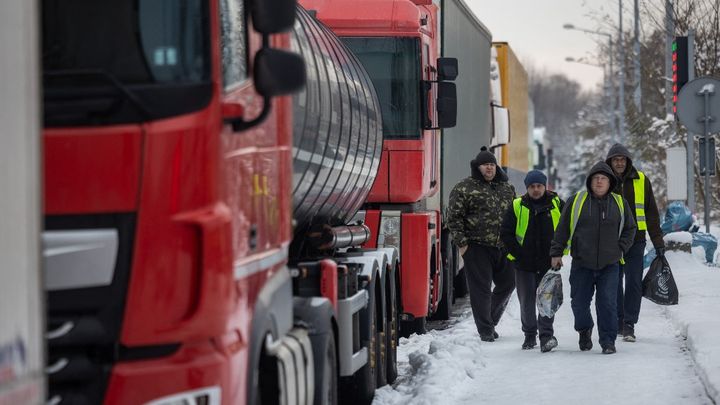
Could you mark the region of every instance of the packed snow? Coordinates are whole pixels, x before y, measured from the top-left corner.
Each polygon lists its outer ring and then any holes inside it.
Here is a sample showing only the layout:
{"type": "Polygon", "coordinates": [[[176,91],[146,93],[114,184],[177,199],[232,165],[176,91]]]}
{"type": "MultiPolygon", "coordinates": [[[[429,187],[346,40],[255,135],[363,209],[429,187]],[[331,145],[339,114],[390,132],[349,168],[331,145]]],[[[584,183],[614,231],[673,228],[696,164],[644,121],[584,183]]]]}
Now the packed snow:
{"type": "Polygon", "coordinates": [[[453,320],[437,324],[426,334],[401,340],[398,351],[399,377],[395,384],[378,389],[373,404],[513,404],[524,403],[556,405],[574,403],[597,404],[715,404],[720,402],[720,318],[717,314],[720,304],[720,268],[706,265],[703,255],[668,251],[667,256],[680,291],[679,306],[661,307],[643,298],[640,320],[635,329],[637,342],[616,341],[617,354],[603,356],[598,343],[597,326],[593,333],[593,349],[587,353],[579,351],[570,303],[569,273],[570,259],[566,256],[562,274],[566,300],[556,315],[555,334],[560,345],[550,353],[541,353],[539,349],[521,350],[523,340],[517,296],[513,295],[503,318],[497,328],[500,338],[492,343],[481,342],[477,334],[467,298],[457,301],[453,320]]]}

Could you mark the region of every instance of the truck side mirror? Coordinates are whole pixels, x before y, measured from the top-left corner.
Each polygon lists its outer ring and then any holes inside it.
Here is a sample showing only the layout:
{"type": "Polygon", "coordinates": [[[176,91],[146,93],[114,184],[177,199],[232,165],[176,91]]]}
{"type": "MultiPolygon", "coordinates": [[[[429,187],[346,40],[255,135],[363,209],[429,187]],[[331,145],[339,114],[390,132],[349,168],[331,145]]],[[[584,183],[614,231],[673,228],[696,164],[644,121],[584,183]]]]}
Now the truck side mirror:
{"type": "Polygon", "coordinates": [[[251,11],[253,27],[258,32],[265,35],[281,33],[289,30],[293,27],[296,15],[297,0],[253,0],[251,3],[251,11]]]}
{"type": "Polygon", "coordinates": [[[438,115],[438,128],[450,128],[456,126],[457,108],[457,100],[456,85],[453,83],[443,82],[439,82],[438,85],[437,111],[438,115]]]}
{"type": "Polygon", "coordinates": [[[259,94],[267,98],[289,94],[299,90],[305,85],[306,77],[306,72],[304,60],[297,54],[281,50],[270,48],[263,48],[257,52],[254,60],[253,75],[255,86],[259,94]]]}
{"type": "Polygon", "coordinates": [[[453,81],[457,78],[458,74],[458,62],[457,58],[442,57],[437,59],[438,79],[440,81],[453,81]]]}
{"type": "Polygon", "coordinates": [[[508,144],[510,140],[509,111],[508,109],[495,104],[491,104],[492,125],[493,133],[491,143],[491,147],[495,148],[496,147],[508,144]]]}

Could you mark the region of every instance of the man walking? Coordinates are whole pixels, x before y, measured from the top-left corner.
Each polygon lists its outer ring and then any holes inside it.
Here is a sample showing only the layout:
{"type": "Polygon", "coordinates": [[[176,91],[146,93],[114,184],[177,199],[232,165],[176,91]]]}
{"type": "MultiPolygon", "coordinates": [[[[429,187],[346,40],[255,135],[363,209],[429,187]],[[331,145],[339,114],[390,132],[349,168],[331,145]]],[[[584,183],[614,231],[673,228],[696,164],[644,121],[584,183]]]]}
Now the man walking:
{"type": "Polygon", "coordinates": [[[609,150],[606,161],[612,168],[619,181],[613,191],[623,196],[629,204],[630,210],[636,221],[638,230],[635,235],[634,242],[624,258],[625,263],[620,266],[617,301],[618,329],[624,341],[632,342],[636,341],[634,326],[638,322],[642,298],[642,284],[644,251],[646,244],[646,231],[649,234],[658,256],[664,256],[665,247],[660,225],[659,213],[654,196],[651,183],[644,173],[636,169],[633,165],[630,153],[623,144],[615,144],[609,150]],[[623,290],[623,275],[625,279],[625,287],[623,290]]]}
{"type": "Polygon", "coordinates": [[[557,340],[554,336],[553,323],[554,317],[539,316],[536,312],[536,290],[542,278],[551,267],[550,245],[560,218],[562,208],[564,204],[557,194],[546,190],[547,178],[540,170],[531,170],[526,176],[524,182],[528,193],[514,200],[512,206],[506,211],[501,228],[501,239],[508,251],[508,259],[514,263],[517,294],[520,303],[522,330],[526,336],[521,349],[533,349],[537,344],[537,335],[539,330],[541,352],[548,352],[557,346],[557,340]]]}
{"type": "Polygon", "coordinates": [[[615,342],[617,335],[617,289],[620,263],[624,254],[630,249],[637,228],[628,204],[623,197],[610,191],[615,188],[617,180],[610,167],[605,162],[598,162],[589,172],[586,183],[587,190],[579,191],[566,205],[562,213],[550,250],[552,268],[562,267],[562,256],[566,248],[570,247],[572,261],[570,277],[571,293],[571,305],[575,320],[575,329],[579,334],[579,348],[583,351],[592,349],[592,331],[594,324],[589,305],[596,289],[596,313],[598,324],[599,340],[603,354],[611,354],[616,352],[615,342]]]}
{"type": "Polygon", "coordinates": [[[460,182],[451,190],[447,220],[447,224],[455,243],[459,248],[464,262],[474,320],[482,341],[491,342],[498,338],[495,328],[503,313],[514,288],[514,275],[508,267],[504,249],[499,234],[503,214],[511,204],[515,194],[514,187],[508,183],[507,175],[498,167],[495,156],[484,147],[471,163],[471,175],[460,182]],[[491,286],[494,281],[496,287],[491,291],[491,286]]]}

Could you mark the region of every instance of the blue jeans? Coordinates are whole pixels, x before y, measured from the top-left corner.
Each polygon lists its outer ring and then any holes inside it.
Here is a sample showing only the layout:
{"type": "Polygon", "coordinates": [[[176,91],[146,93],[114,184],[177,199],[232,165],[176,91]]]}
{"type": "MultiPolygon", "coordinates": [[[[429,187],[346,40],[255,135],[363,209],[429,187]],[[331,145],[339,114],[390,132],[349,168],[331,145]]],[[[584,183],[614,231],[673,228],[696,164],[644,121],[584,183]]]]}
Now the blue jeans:
{"type": "Polygon", "coordinates": [[[626,263],[620,266],[619,279],[617,297],[617,307],[618,321],[635,325],[638,321],[642,298],[642,285],[644,250],[647,242],[644,241],[634,243],[628,252],[624,257],[626,263]],[[623,276],[625,276],[625,286],[623,295],[623,276]]]}
{"type": "Polygon", "coordinates": [[[599,341],[602,346],[614,343],[618,334],[617,309],[617,289],[619,274],[619,263],[610,265],[598,270],[594,270],[580,266],[573,261],[570,274],[571,296],[571,305],[575,320],[575,330],[579,332],[592,328],[594,324],[590,308],[590,304],[596,288],[597,289],[596,302],[596,313],[598,324],[599,341]]]}

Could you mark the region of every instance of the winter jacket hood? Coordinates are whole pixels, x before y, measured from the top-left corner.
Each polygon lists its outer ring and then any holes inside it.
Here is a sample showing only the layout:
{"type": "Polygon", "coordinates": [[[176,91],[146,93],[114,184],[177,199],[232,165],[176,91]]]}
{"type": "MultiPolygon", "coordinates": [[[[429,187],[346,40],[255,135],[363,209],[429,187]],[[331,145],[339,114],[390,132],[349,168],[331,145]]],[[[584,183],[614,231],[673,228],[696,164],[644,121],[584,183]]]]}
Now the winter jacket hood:
{"type": "Polygon", "coordinates": [[[501,168],[497,166],[496,177],[491,181],[485,181],[476,165],[471,165],[472,175],[456,184],[450,194],[446,222],[455,243],[459,246],[464,246],[470,242],[493,247],[503,247],[499,235],[500,227],[503,215],[512,202],[515,195],[515,189],[508,181],[508,177],[501,168]]]}
{"type": "Polygon", "coordinates": [[[586,185],[588,192],[592,193],[591,186],[591,182],[592,176],[599,173],[607,176],[610,180],[610,191],[615,190],[618,184],[618,180],[614,173],[612,169],[607,163],[603,162],[597,162],[591,169],[586,179],[586,185]]]}
{"type": "MultiPolygon", "coordinates": [[[[611,165],[611,161],[613,157],[620,156],[624,156],[627,160],[627,168],[629,169],[632,165],[632,157],[628,149],[624,145],[617,143],[612,146],[608,152],[605,162],[609,165],[611,165]]],[[[626,172],[628,171],[626,168],[626,172]]]]}
{"type": "MultiPolygon", "coordinates": [[[[623,197],[622,201],[623,211],[618,207],[613,198],[596,198],[590,192],[579,212],[578,220],[571,240],[571,254],[573,258],[573,262],[585,268],[598,270],[614,263],[618,263],[633,244],[637,226],[629,204],[623,197]],[[623,228],[619,229],[622,222],[623,228]]],[[[564,208],[554,237],[551,246],[550,253],[551,257],[561,257],[570,237],[570,226],[575,196],[571,196],[564,208]]],[[[594,173],[602,173],[610,177],[612,191],[617,181],[610,168],[606,163],[602,162],[595,165],[589,172],[587,185],[590,189],[590,179],[594,173]]]]}

